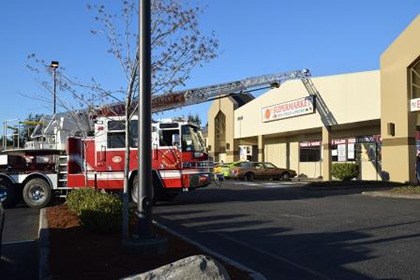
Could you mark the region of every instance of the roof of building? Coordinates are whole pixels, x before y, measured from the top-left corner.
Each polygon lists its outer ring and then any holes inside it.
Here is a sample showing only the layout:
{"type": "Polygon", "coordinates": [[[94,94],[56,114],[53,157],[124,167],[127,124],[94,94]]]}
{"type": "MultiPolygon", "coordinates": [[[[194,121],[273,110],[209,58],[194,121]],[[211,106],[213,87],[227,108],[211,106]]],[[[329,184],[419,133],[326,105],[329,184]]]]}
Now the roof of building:
{"type": "Polygon", "coordinates": [[[256,98],[251,94],[249,93],[243,93],[241,94],[236,94],[231,96],[235,101],[238,105],[238,107],[240,107],[246,104],[256,98]]]}

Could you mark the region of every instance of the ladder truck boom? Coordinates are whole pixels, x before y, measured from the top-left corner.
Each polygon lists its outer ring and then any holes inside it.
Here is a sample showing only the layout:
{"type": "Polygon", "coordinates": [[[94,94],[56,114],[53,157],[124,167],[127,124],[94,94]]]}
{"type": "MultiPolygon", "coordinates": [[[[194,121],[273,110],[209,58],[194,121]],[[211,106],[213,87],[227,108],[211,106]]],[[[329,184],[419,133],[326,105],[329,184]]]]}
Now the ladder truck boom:
{"type": "MultiPolygon", "coordinates": [[[[258,87],[279,86],[285,81],[293,79],[299,79],[303,80],[309,78],[311,74],[309,69],[303,69],[301,70],[297,70],[257,76],[251,77],[245,79],[213,85],[184,90],[176,91],[153,96],[151,101],[152,105],[152,113],[157,113],[201,103],[207,102],[216,99],[225,97],[232,94],[237,94],[258,89],[258,87]]],[[[99,115],[112,113],[117,114],[124,114],[124,103],[120,102],[98,108],[99,115]]]]}
{"type": "MultiPolygon", "coordinates": [[[[156,113],[193,105],[206,102],[233,94],[239,94],[248,91],[256,90],[260,87],[280,86],[284,82],[288,80],[297,79],[303,80],[310,78],[311,74],[309,69],[304,69],[250,77],[240,80],[173,92],[153,96],[151,101],[152,105],[152,113],[156,113]]],[[[93,119],[99,116],[107,116],[124,115],[125,109],[125,102],[116,102],[118,103],[108,104],[91,110],[85,109],[58,113],[53,116],[46,116],[36,128],[31,136],[34,139],[48,139],[52,134],[56,143],[57,149],[64,149],[63,142],[64,144],[68,136],[83,135],[93,130],[94,126],[93,119]]],[[[35,145],[28,143],[31,148],[35,145]]]]}
{"type": "Polygon", "coordinates": [[[230,94],[248,91],[263,86],[278,86],[285,81],[292,79],[304,79],[310,77],[310,69],[302,69],[304,70],[299,70],[280,73],[252,77],[241,80],[214,85],[210,86],[202,87],[154,96],[152,99],[152,112],[160,112],[205,102],[215,99],[223,97],[230,94]]]}

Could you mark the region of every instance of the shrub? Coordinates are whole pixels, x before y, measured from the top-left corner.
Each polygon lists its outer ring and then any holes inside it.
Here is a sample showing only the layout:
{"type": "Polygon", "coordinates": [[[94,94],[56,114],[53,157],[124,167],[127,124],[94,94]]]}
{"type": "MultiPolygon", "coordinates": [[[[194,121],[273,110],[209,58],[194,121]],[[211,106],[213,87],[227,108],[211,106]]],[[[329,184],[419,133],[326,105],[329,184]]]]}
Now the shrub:
{"type": "Polygon", "coordinates": [[[83,225],[92,230],[98,232],[113,232],[119,230],[121,225],[122,211],[122,202],[115,194],[103,193],[94,189],[86,189],[73,190],[67,197],[67,204],[70,210],[76,213],[79,217],[83,225]]]}
{"type": "Polygon", "coordinates": [[[351,163],[334,163],[332,166],[332,176],[339,179],[343,181],[348,181],[359,176],[359,167],[357,164],[351,163]]]}
{"type": "Polygon", "coordinates": [[[66,203],[70,210],[74,212],[78,215],[80,215],[83,208],[86,208],[89,203],[93,198],[97,191],[93,189],[89,188],[84,188],[80,189],[76,189],[70,192],[67,196],[66,203]]]}

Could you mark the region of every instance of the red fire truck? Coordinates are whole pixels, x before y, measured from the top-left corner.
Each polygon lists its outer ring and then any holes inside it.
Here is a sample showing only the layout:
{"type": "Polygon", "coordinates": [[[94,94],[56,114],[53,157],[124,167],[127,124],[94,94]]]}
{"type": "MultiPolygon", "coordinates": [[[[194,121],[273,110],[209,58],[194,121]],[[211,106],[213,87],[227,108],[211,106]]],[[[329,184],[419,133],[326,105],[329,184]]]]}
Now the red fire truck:
{"type": "MultiPolygon", "coordinates": [[[[84,110],[63,112],[41,119],[31,136],[32,140],[25,143],[24,147],[6,147],[7,140],[3,142],[3,150],[0,154],[0,197],[7,208],[13,206],[21,196],[27,205],[34,208],[46,207],[54,195],[66,195],[68,191],[74,188],[87,187],[118,191],[123,190],[125,151],[125,127],[124,106],[120,103],[97,108],[93,111],[84,110]]],[[[173,199],[179,192],[207,186],[212,183],[214,176],[212,172],[213,162],[206,149],[203,137],[198,126],[182,119],[167,119],[152,123],[152,149],[153,201],[173,199]]],[[[310,76],[309,70],[305,69],[277,74],[265,75],[227,83],[159,95],[152,98],[152,112],[159,112],[190,105],[270,86],[279,86],[283,81],[291,79],[300,79],[305,83],[310,76]]],[[[137,201],[137,171],[138,167],[137,152],[138,133],[137,128],[137,118],[135,115],[130,121],[129,146],[130,144],[129,188],[132,199],[137,201]]],[[[8,136],[7,129],[11,126],[5,123],[4,138],[8,136]]]]}

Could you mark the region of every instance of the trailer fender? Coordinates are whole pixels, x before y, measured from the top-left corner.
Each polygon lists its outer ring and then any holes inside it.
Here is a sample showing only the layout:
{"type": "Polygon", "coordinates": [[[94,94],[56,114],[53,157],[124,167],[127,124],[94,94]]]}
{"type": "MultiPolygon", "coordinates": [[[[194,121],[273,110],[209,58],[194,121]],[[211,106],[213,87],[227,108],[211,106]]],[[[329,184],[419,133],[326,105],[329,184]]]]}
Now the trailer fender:
{"type": "Polygon", "coordinates": [[[22,183],[23,187],[29,180],[31,180],[35,178],[39,178],[43,179],[48,183],[51,188],[51,189],[55,189],[55,185],[49,176],[45,174],[41,173],[34,172],[27,175],[27,176],[22,183]]]}

